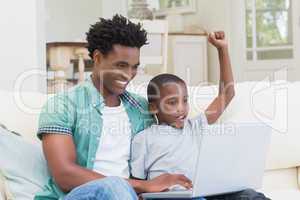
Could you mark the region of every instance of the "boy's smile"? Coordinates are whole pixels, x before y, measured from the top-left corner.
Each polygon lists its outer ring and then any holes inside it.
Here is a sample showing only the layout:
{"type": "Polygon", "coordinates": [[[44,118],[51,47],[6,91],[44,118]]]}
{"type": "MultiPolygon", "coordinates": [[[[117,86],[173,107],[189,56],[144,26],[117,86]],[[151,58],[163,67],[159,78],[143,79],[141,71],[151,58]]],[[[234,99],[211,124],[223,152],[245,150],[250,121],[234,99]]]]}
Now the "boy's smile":
{"type": "Polygon", "coordinates": [[[172,126],[176,128],[183,128],[185,119],[187,118],[188,113],[189,109],[188,98],[188,94],[186,85],[182,82],[169,82],[164,84],[159,88],[159,92],[158,97],[152,104],[153,109],[151,109],[156,115],[160,124],[166,123],[167,124],[172,126]]]}

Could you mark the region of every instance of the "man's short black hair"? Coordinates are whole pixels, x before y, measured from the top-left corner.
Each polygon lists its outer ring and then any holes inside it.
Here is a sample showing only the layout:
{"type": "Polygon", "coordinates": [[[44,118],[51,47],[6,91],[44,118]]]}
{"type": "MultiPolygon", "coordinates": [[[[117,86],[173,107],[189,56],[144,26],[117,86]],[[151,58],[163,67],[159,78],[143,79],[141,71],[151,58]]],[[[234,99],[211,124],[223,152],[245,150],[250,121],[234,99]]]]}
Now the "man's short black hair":
{"type": "Polygon", "coordinates": [[[93,59],[93,54],[95,50],[99,50],[102,54],[106,55],[113,49],[113,45],[117,44],[129,47],[135,47],[140,48],[147,43],[147,33],[142,27],[140,23],[136,24],[132,22],[126,18],[120,15],[115,15],[112,19],[108,19],[100,18],[100,20],[91,26],[88,32],[86,33],[87,37],[88,46],[87,47],[89,51],[89,56],[93,59]]]}
{"type": "Polygon", "coordinates": [[[150,103],[154,101],[158,98],[160,94],[160,90],[164,84],[171,83],[181,83],[185,84],[185,81],[177,76],[172,74],[165,73],[163,74],[158,75],[151,79],[147,87],[147,94],[148,102],[150,103]]]}

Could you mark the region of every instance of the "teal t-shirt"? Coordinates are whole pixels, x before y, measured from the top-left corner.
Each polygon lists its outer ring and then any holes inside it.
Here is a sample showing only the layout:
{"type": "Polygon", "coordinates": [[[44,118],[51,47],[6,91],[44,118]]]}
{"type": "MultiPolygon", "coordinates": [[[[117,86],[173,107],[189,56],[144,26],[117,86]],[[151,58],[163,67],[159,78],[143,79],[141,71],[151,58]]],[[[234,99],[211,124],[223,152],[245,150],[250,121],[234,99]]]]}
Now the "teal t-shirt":
{"type": "MultiPolygon", "coordinates": [[[[94,86],[90,78],[84,83],[73,88],[67,92],[58,94],[48,100],[42,109],[39,120],[38,138],[42,139],[42,135],[51,133],[68,135],[73,138],[76,147],[77,159],[77,163],[81,166],[92,170],[99,143],[101,139],[102,125],[103,121],[101,111],[105,105],[103,97],[94,86]]],[[[145,99],[137,95],[125,91],[120,97],[127,113],[131,124],[131,128],[133,136],[151,125],[154,121],[153,117],[148,111],[148,104],[145,99]]],[[[44,190],[35,196],[35,200],[57,199],[61,199],[66,195],[59,188],[51,176],[44,190]]]]}

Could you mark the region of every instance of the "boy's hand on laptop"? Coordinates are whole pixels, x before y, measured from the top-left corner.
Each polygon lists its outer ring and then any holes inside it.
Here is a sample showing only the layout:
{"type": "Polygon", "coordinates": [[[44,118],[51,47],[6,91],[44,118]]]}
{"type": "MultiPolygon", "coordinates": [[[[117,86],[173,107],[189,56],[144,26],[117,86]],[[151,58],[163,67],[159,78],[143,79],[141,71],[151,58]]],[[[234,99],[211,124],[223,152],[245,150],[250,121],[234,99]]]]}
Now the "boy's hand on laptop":
{"type": "Polygon", "coordinates": [[[228,48],[228,44],[226,40],[225,39],[225,35],[224,31],[217,31],[215,32],[209,33],[208,35],[208,39],[209,43],[210,43],[218,49],[228,48]]]}
{"type": "Polygon", "coordinates": [[[192,183],[188,178],[181,174],[166,174],[168,173],[161,175],[147,182],[145,189],[145,191],[149,193],[154,192],[160,192],[168,190],[168,188],[169,188],[174,185],[180,185],[186,188],[186,189],[190,189],[193,187],[192,183]]]}

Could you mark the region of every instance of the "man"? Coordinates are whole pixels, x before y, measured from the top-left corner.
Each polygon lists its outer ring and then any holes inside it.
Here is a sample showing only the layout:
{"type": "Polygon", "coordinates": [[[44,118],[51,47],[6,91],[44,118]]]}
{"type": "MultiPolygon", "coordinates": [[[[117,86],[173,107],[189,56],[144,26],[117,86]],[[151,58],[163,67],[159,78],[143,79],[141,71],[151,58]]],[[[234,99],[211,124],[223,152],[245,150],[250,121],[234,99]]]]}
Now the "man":
{"type": "Polygon", "coordinates": [[[87,35],[88,49],[94,64],[93,72],[89,80],[83,84],[77,86],[65,93],[59,94],[48,100],[40,115],[38,136],[42,141],[44,153],[52,176],[42,193],[36,195],[35,200],[56,199],[107,199],[111,200],[120,199],[137,199],[136,193],[143,192],[159,192],[165,190],[176,183],[191,188],[191,182],[184,175],[176,175],[164,174],[150,181],[130,179],[128,165],[131,139],[135,134],[151,125],[153,121],[152,117],[148,112],[148,106],[146,100],[125,90],[128,83],[135,77],[139,63],[140,48],[147,43],[147,32],[142,29],[140,24],[135,24],[116,14],[112,19],[102,19],[91,27],[87,35]]]}

